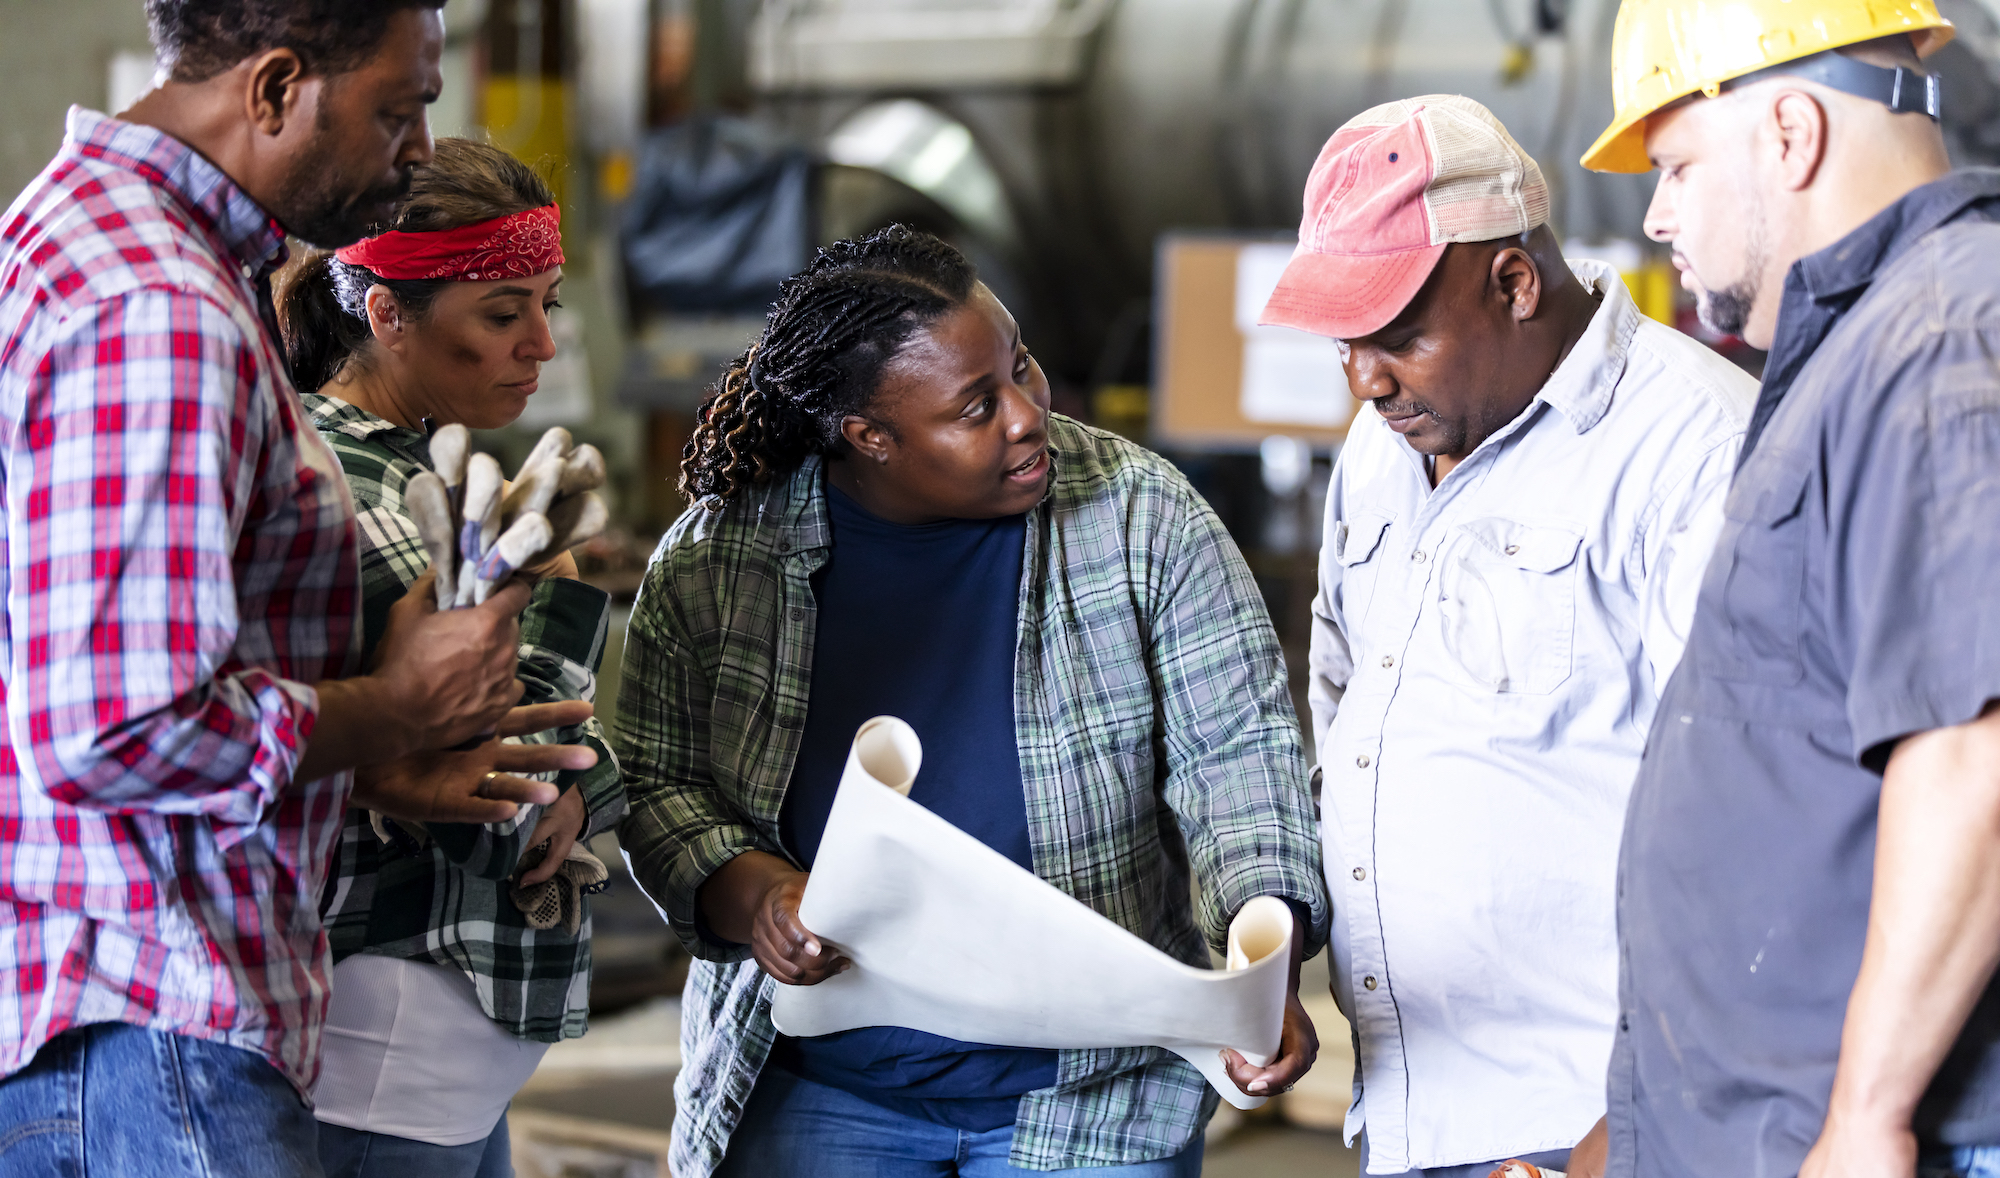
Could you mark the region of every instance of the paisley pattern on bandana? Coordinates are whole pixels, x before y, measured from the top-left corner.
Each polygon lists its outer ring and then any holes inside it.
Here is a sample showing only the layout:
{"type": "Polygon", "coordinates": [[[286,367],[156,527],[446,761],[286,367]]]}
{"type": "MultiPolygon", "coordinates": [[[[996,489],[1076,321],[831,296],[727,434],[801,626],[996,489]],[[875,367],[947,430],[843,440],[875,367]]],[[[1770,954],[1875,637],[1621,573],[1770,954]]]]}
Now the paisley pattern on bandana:
{"type": "Polygon", "coordinates": [[[560,233],[560,211],[554,204],[450,230],[423,232],[391,231],[335,251],[337,260],[364,268],[383,278],[395,280],[435,280],[477,281],[527,277],[550,270],[564,263],[560,233]]]}

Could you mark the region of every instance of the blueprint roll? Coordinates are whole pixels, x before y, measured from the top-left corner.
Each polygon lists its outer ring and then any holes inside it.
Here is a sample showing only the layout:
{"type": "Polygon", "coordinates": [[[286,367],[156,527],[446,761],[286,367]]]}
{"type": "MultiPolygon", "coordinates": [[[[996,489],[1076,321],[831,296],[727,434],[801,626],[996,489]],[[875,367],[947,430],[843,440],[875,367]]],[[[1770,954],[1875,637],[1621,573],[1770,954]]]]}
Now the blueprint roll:
{"type": "Polygon", "coordinates": [[[1199,969],[1169,957],[908,798],[922,758],[922,744],[908,723],[879,716],[858,729],[798,914],[806,929],[850,958],[853,968],[813,986],[777,985],[772,1020],[784,1034],[807,1038],[867,1026],[901,1026],[964,1041],[1019,1047],[1075,1049],[1159,1046],[1186,1058],[1235,1108],[1256,1108],[1265,1098],[1247,1096],[1228,1078],[1217,1052],[1226,1046],[1261,1066],[1278,1052],[1287,992],[1294,916],[1288,904],[1271,896],[1246,903],[1230,924],[1226,970],[1199,969]]]}

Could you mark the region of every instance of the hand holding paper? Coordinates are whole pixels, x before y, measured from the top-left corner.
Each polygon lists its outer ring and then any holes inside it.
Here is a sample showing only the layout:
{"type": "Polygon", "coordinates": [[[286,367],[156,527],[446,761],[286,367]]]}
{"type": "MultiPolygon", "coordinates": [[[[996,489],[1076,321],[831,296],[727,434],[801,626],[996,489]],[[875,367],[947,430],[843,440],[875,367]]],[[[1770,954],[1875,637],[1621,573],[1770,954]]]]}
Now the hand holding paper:
{"type": "Polygon", "coordinates": [[[1244,905],[1229,929],[1230,970],[1201,969],[1172,959],[907,798],[923,754],[915,732],[900,720],[878,716],[858,732],[798,913],[804,928],[846,954],[855,967],[812,986],[780,986],[772,1006],[773,1022],[786,1035],[815,1036],[865,1026],[903,1026],[963,1041],[1038,1048],[1103,1048],[1158,1045],[1187,1058],[1231,1104],[1248,1109],[1263,1103],[1232,1083],[1220,1053],[1228,1048],[1260,1068],[1279,1053],[1288,997],[1293,915],[1284,901],[1263,896],[1244,905]]]}

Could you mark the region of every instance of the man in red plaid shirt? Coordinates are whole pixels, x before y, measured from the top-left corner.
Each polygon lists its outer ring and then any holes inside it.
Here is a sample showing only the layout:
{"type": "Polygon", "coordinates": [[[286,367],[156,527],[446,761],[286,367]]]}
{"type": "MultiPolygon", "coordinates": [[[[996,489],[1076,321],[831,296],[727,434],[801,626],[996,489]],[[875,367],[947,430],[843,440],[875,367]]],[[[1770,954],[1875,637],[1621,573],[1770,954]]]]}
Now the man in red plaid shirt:
{"type": "Polygon", "coordinates": [[[267,286],[289,233],[327,247],[351,243],[385,217],[431,149],[424,107],[438,95],[442,0],[148,0],[164,81],[119,120],[73,109],[60,153],[0,220],[0,700],[0,1173],[249,1175],[318,1174],[308,1092],[317,1070],[328,974],[319,895],[348,800],[415,820],[501,821],[521,802],[554,802],[555,787],[511,775],[592,763],[586,749],[488,743],[441,753],[478,735],[577,723],[587,704],[515,709],[516,617],[529,593],[517,584],[475,609],[437,613],[424,580],[397,607],[368,674],[359,674],[355,516],[340,469],[286,379],[267,286]]]}

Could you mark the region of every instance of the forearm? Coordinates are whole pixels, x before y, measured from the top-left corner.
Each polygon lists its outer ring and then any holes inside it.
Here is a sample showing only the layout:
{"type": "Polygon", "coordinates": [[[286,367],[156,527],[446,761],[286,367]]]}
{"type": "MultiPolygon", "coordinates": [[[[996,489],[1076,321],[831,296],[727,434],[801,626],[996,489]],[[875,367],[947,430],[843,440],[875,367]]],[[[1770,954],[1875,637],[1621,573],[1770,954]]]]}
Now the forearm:
{"type": "Polygon", "coordinates": [[[1898,1132],[1907,1131],[1915,1109],[2000,962],[2000,710],[1990,706],[1979,721],[1906,738],[1891,757],[1882,787],[1872,902],[1862,965],[1850,998],[1829,1117],[1898,1132]]]}
{"type": "Polygon", "coordinates": [[[371,675],[323,681],[315,686],[320,702],[319,715],[294,773],[294,781],[311,781],[359,767],[390,761],[422,750],[419,732],[404,719],[410,712],[400,705],[390,687],[371,675]]]}
{"type": "Polygon", "coordinates": [[[697,891],[697,903],[703,920],[716,936],[737,944],[750,944],[758,912],[773,889],[784,881],[803,874],[784,859],[766,852],[752,850],[740,854],[712,873],[697,891]]]}

